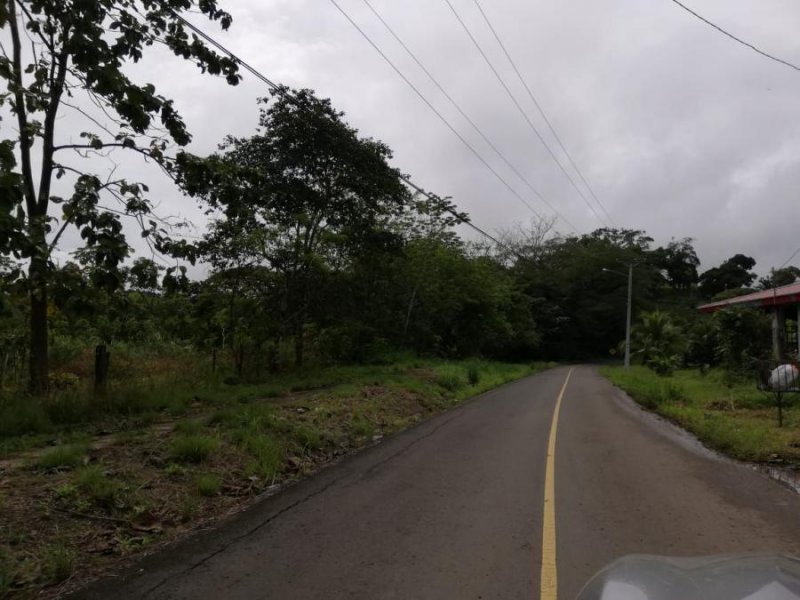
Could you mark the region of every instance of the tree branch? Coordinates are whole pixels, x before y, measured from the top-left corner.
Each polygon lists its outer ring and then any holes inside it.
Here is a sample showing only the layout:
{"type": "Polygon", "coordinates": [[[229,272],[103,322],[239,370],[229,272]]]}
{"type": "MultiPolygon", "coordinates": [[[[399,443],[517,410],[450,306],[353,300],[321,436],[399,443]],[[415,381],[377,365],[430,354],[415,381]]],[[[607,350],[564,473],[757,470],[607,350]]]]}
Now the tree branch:
{"type": "Polygon", "coordinates": [[[15,102],[15,110],[19,127],[21,164],[22,171],[24,192],[29,219],[35,216],[39,216],[37,210],[37,201],[35,193],[32,170],[30,149],[33,144],[29,134],[22,78],[21,51],[21,46],[16,8],[16,0],[8,0],[9,18],[9,24],[12,38],[13,68],[12,77],[15,102]]]}
{"type": "Polygon", "coordinates": [[[43,151],[38,203],[39,209],[43,214],[47,213],[53,169],[54,139],[55,122],[63,92],[69,58],[69,53],[66,42],[69,34],[69,26],[64,24],[63,34],[64,38],[61,51],[57,58],[57,68],[54,79],[50,80],[50,97],[45,116],[44,126],[43,151]]]}

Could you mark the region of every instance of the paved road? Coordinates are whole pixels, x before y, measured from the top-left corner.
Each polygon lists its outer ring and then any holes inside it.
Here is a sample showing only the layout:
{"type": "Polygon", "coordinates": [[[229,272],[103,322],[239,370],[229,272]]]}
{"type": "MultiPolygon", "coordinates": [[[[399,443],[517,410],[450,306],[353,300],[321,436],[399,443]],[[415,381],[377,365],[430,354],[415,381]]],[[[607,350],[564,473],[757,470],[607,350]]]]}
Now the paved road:
{"type": "Polygon", "coordinates": [[[269,499],[216,532],[205,533],[143,562],[120,577],[108,579],[78,594],[76,598],[228,599],[534,599],[540,596],[542,560],[556,562],[559,599],[572,599],[595,570],[627,552],[684,555],[767,551],[800,555],[800,497],[752,470],[715,457],[670,426],[639,409],[588,367],[576,367],[562,397],[552,472],[555,483],[555,558],[542,545],[548,530],[544,507],[548,447],[555,404],[570,369],[560,368],[508,385],[399,435],[269,499]]]}

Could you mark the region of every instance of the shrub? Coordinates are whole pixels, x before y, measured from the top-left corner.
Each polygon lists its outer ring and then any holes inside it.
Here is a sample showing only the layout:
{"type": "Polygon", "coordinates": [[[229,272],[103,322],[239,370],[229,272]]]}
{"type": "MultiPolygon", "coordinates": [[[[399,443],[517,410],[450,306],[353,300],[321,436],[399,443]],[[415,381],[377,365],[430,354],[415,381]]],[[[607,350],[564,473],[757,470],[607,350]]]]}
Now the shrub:
{"type": "Polygon", "coordinates": [[[308,424],[300,424],[295,426],[292,432],[292,436],[297,443],[305,449],[316,450],[320,449],[323,445],[323,436],[321,431],[313,426],[308,424]]]}
{"type": "Polygon", "coordinates": [[[480,371],[476,365],[469,365],[467,373],[467,377],[469,385],[473,386],[477,385],[480,381],[481,377],[480,371]]]}
{"type": "Polygon", "coordinates": [[[105,474],[102,467],[98,465],[92,465],[83,468],[76,472],[74,480],[77,488],[92,500],[96,505],[107,508],[112,506],[116,498],[119,491],[119,485],[105,474]]]}
{"type": "Polygon", "coordinates": [[[196,491],[201,495],[206,497],[216,495],[219,491],[222,483],[220,477],[211,473],[207,473],[203,474],[198,474],[195,478],[194,482],[196,491]]]}
{"type": "Polygon", "coordinates": [[[178,436],[171,442],[170,455],[173,461],[180,463],[190,463],[197,464],[205,461],[218,449],[218,441],[210,436],[195,434],[186,434],[178,436]]]}
{"type": "Polygon", "coordinates": [[[75,554],[63,543],[58,543],[48,548],[44,556],[44,563],[42,569],[44,577],[51,585],[61,583],[72,575],[75,565],[75,554]]]}
{"type": "Polygon", "coordinates": [[[465,383],[462,370],[451,367],[445,367],[439,371],[435,380],[436,384],[448,391],[454,392],[463,387],[464,387],[465,383]]]}
{"type": "Polygon", "coordinates": [[[671,376],[680,365],[680,357],[677,355],[657,355],[651,357],[647,363],[648,367],[660,376],[665,377],[671,376]]]}
{"type": "Polygon", "coordinates": [[[249,434],[242,439],[240,443],[245,450],[253,459],[247,469],[249,473],[256,475],[265,480],[270,480],[279,472],[283,463],[284,451],[280,444],[272,438],[264,435],[253,434],[249,434]]]}
{"type": "Polygon", "coordinates": [[[363,416],[360,415],[353,418],[352,423],[352,431],[354,435],[362,437],[371,437],[375,429],[373,424],[363,416]]]}
{"type": "Polygon", "coordinates": [[[68,389],[57,393],[45,403],[44,408],[51,422],[55,424],[73,424],[86,421],[90,415],[91,409],[91,405],[87,397],[83,395],[76,389],[68,389]]]}
{"type": "Polygon", "coordinates": [[[65,467],[77,467],[82,463],[88,448],[84,445],[74,444],[72,445],[64,445],[56,447],[42,454],[35,462],[35,466],[43,469],[50,470],[65,467]]]}
{"type": "Polygon", "coordinates": [[[33,433],[45,433],[53,430],[53,425],[41,403],[30,398],[26,397],[13,400],[4,406],[0,408],[0,436],[10,437],[33,433]]]}

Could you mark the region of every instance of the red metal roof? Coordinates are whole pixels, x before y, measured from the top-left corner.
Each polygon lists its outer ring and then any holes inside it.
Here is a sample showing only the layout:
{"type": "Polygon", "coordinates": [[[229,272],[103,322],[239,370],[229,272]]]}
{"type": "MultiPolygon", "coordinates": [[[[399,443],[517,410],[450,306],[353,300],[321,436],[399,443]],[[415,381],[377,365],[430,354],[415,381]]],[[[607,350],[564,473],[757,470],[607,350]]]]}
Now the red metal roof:
{"type": "Polygon", "coordinates": [[[719,310],[732,305],[746,304],[758,307],[778,306],[796,304],[800,304],[800,281],[792,284],[772,289],[752,293],[720,301],[710,303],[699,306],[698,310],[702,312],[709,313],[719,310]]]}

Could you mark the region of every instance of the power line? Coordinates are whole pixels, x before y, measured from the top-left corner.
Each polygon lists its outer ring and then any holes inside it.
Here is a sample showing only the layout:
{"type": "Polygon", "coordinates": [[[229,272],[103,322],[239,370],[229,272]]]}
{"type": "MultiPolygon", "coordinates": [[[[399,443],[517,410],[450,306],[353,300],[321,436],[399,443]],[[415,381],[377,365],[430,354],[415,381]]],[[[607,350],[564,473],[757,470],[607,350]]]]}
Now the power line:
{"type": "Polygon", "coordinates": [[[450,130],[492,173],[495,177],[539,219],[543,219],[542,215],[534,209],[486,160],[453,126],[431,103],[419,90],[388,57],[338,3],[336,0],[330,0],[333,5],[340,11],[351,24],[380,55],[404,81],[450,130]]]}
{"type": "MultiPolygon", "coordinates": [[[[220,43],[192,24],[179,14],[173,11],[174,16],[182,22],[194,32],[225,54],[231,59],[242,66],[258,79],[267,84],[271,90],[284,94],[289,95],[284,88],[276,84],[253,67],[248,64],[220,43]]],[[[445,206],[446,211],[456,218],[457,221],[468,226],[496,244],[500,247],[509,250],[499,240],[476,225],[453,209],[445,206]]],[[[408,185],[420,193],[433,200],[438,198],[434,196],[412,182],[410,178],[402,173],[398,172],[398,176],[408,185]]],[[[541,219],[542,217],[531,208],[529,207],[531,211],[541,219]]]]}
{"type": "Polygon", "coordinates": [[[587,189],[599,206],[611,224],[616,225],[603,204],[595,193],[591,186],[561,140],[558,134],[521,73],[498,33],[486,14],[478,0],[473,0],[484,20],[501,48],[527,93],[533,103],[560,147],[568,159],[570,163],[587,189]]]}
{"type": "Polygon", "coordinates": [[[572,177],[561,163],[533,123],[526,112],[493,64],[486,54],[481,46],[455,8],[450,0],[444,0],[452,12],[495,76],[527,123],[529,127],[540,141],[579,195],[590,210],[603,225],[605,224],[602,218],[577,185],[572,177]]]}
{"type": "Polygon", "coordinates": [[[787,264],[789,264],[799,253],[800,255],[800,247],[798,247],[794,252],[779,268],[780,269],[784,268],[787,264]]]}
{"type": "MultiPolygon", "coordinates": [[[[451,208],[447,207],[446,206],[444,210],[454,216],[459,222],[468,226],[485,237],[493,242],[500,247],[505,247],[503,243],[493,236],[481,228],[475,225],[468,219],[466,219],[451,208]]],[[[430,193],[413,183],[408,177],[401,175],[401,177],[405,182],[408,185],[416,191],[431,200],[441,200],[441,198],[430,193]]]]}
{"type": "Polygon", "coordinates": [[[560,218],[563,222],[577,232],[576,227],[553,206],[506,157],[462,108],[431,73],[407,45],[368,0],[362,0],[366,5],[420,68],[463,117],[502,160],[527,186],[530,190],[560,218]]]}
{"type": "Polygon", "coordinates": [[[283,89],[233,53],[220,43],[195,26],[178,13],[173,11],[174,16],[195,33],[214,46],[248,71],[253,75],[266,84],[274,91],[279,91],[283,89]]]}
{"type": "Polygon", "coordinates": [[[678,0],[671,0],[677,5],[694,16],[733,40],[751,49],[760,55],[789,67],[797,71],[800,71],[800,67],[787,61],[772,55],[761,50],[755,46],[737,37],[699,14],[678,0]]]}

